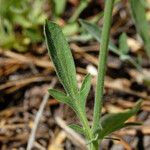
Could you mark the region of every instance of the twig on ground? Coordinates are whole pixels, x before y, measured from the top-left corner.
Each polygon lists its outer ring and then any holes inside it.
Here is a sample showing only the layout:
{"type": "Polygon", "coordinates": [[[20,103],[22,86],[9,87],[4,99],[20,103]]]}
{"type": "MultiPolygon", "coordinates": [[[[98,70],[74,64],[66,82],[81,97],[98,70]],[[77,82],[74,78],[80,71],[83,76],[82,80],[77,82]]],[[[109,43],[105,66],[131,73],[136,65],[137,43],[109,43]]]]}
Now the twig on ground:
{"type": "MultiPolygon", "coordinates": [[[[44,96],[39,108],[39,109],[36,115],[32,130],[29,138],[27,146],[27,150],[31,150],[34,144],[36,131],[41,118],[42,114],[47,103],[49,97],[49,93],[46,93],[45,96],[44,96]]],[[[50,87],[54,87],[54,86],[56,82],[56,80],[53,80],[50,86],[50,87]]]]}
{"type": "Polygon", "coordinates": [[[35,142],[35,147],[41,150],[45,150],[47,149],[42,146],[37,142],[35,142]]]}
{"type": "Polygon", "coordinates": [[[10,90],[11,89],[14,87],[17,88],[17,87],[20,88],[27,85],[28,84],[35,82],[37,82],[50,81],[51,79],[51,77],[45,76],[39,74],[39,75],[27,77],[28,78],[24,78],[16,80],[10,81],[6,83],[0,85],[0,90],[5,90],[6,91],[4,92],[8,91],[9,88],[9,90],[11,92],[12,92],[16,89],[13,90],[10,90]],[[7,89],[8,90],[6,90],[4,89],[7,89]]]}
{"type": "Polygon", "coordinates": [[[10,51],[5,51],[1,49],[0,50],[0,54],[4,54],[2,55],[6,56],[10,58],[13,58],[19,62],[20,64],[20,62],[31,65],[31,64],[44,68],[49,68],[51,71],[51,69],[53,70],[52,64],[47,60],[43,59],[40,59],[35,57],[27,56],[20,54],[10,51]]]}

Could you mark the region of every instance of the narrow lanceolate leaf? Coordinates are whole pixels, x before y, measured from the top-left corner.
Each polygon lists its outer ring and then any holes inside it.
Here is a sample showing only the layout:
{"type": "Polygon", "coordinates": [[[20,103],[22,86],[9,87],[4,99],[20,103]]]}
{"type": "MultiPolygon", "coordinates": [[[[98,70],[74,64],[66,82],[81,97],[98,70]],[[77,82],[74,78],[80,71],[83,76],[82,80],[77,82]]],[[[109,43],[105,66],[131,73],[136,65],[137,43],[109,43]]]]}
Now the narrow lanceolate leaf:
{"type": "Polygon", "coordinates": [[[87,74],[84,79],[80,90],[80,97],[81,105],[83,106],[80,106],[84,109],[86,104],[86,100],[90,90],[91,84],[91,75],[89,74],[87,74]]]}
{"type": "Polygon", "coordinates": [[[57,74],[67,93],[73,97],[75,97],[76,94],[78,90],[77,91],[77,87],[76,72],[75,67],[71,51],[67,42],[64,36],[60,27],[56,24],[52,22],[46,21],[46,23],[44,27],[46,41],[50,57],[53,62],[57,74]]]}
{"type": "Polygon", "coordinates": [[[134,108],[125,111],[120,113],[116,113],[105,115],[106,116],[102,117],[101,122],[101,126],[102,128],[97,131],[96,134],[98,134],[98,138],[101,139],[102,139],[106,136],[112,133],[113,132],[125,127],[129,126],[127,125],[129,124],[125,123],[130,117],[136,114],[139,110],[141,105],[141,101],[139,101],[134,108]]]}
{"type": "MultiPolygon", "coordinates": [[[[87,31],[100,43],[101,43],[101,32],[102,32],[100,28],[95,24],[90,23],[84,20],[80,19],[79,21],[83,28],[87,31]]],[[[108,46],[110,50],[116,54],[119,54],[119,51],[114,44],[110,41],[108,46]]]]}
{"type": "Polygon", "coordinates": [[[53,89],[49,89],[48,91],[50,95],[59,101],[59,102],[64,103],[71,107],[74,111],[76,111],[76,107],[71,97],[68,96],[64,93],[60,91],[53,89]]]}
{"type": "Polygon", "coordinates": [[[122,33],[119,38],[119,48],[121,52],[121,54],[126,55],[128,54],[129,50],[129,48],[127,42],[127,35],[124,33],[122,33]]]}
{"type": "Polygon", "coordinates": [[[85,133],[82,127],[76,124],[72,124],[68,126],[73,129],[75,131],[83,135],[85,135],[85,133]]]}
{"type": "Polygon", "coordinates": [[[137,30],[142,39],[143,40],[145,49],[150,60],[150,37],[149,33],[150,31],[150,27],[146,18],[146,11],[144,6],[142,5],[141,0],[129,0],[131,8],[132,15],[134,19],[136,28],[137,28],[137,30]]]}

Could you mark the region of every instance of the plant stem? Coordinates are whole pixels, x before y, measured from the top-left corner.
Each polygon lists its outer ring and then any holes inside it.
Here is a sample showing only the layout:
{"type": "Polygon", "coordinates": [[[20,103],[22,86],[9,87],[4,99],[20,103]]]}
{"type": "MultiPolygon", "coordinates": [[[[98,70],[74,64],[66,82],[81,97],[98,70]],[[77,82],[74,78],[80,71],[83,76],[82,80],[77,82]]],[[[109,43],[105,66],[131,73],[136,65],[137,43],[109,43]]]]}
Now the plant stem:
{"type": "Polygon", "coordinates": [[[86,132],[86,136],[88,137],[85,137],[89,140],[91,140],[92,136],[90,131],[90,127],[88,123],[88,121],[86,117],[86,113],[85,115],[81,109],[80,108],[78,112],[78,116],[80,119],[81,123],[83,126],[86,132]]]}
{"type": "Polygon", "coordinates": [[[91,150],[98,150],[99,149],[99,145],[98,142],[93,142],[92,144],[91,142],[90,149],[91,150]]]}
{"type": "Polygon", "coordinates": [[[94,109],[93,124],[92,129],[93,133],[99,126],[100,128],[100,119],[102,107],[103,101],[102,102],[103,96],[104,84],[104,80],[106,69],[107,56],[108,50],[109,35],[110,31],[111,21],[112,12],[113,8],[114,0],[106,0],[104,12],[104,23],[102,31],[102,40],[100,50],[99,57],[98,70],[98,74],[96,88],[95,96],[94,109]]]}

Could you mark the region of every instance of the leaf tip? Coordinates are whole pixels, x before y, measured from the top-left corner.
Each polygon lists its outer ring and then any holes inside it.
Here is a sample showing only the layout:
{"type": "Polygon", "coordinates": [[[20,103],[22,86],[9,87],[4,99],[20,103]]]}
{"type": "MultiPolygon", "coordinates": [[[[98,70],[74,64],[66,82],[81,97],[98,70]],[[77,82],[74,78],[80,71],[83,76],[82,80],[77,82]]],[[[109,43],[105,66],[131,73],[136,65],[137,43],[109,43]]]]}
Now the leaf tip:
{"type": "Polygon", "coordinates": [[[136,102],[135,109],[136,107],[138,112],[139,110],[140,109],[142,104],[142,100],[138,100],[138,101],[136,102]]]}
{"type": "Polygon", "coordinates": [[[47,19],[45,20],[44,29],[44,33],[46,33],[48,29],[49,33],[51,30],[52,29],[56,28],[60,28],[60,26],[54,22],[50,21],[47,19]]]}
{"type": "Polygon", "coordinates": [[[135,105],[133,109],[132,108],[132,113],[136,114],[140,109],[142,104],[142,100],[138,100],[135,105]]]}

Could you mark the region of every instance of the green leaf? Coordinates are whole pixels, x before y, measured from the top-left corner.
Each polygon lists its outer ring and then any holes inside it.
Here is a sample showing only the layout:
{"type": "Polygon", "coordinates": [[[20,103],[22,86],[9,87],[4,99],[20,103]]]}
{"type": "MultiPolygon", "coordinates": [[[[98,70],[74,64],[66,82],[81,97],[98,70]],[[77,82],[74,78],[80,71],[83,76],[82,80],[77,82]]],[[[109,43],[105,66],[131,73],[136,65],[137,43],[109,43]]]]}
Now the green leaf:
{"type": "Polygon", "coordinates": [[[66,36],[70,36],[78,32],[79,30],[79,26],[77,22],[74,23],[66,24],[63,28],[62,30],[64,35],[66,36]]]}
{"type": "Polygon", "coordinates": [[[97,130],[98,137],[99,139],[103,139],[106,136],[112,133],[113,132],[125,127],[127,127],[127,123],[125,123],[130,117],[136,114],[139,110],[141,105],[141,101],[138,101],[135,107],[129,110],[123,111],[125,112],[118,113],[108,114],[103,117],[102,116],[101,122],[101,126],[102,128],[97,130]]]}
{"type": "Polygon", "coordinates": [[[90,90],[91,84],[91,75],[89,74],[87,74],[84,79],[80,90],[80,98],[81,104],[82,106],[80,107],[85,108],[86,102],[87,97],[90,90]]]}
{"type": "Polygon", "coordinates": [[[75,131],[81,134],[81,135],[85,135],[85,133],[82,127],[76,124],[72,124],[68,126],[73,129],[75,131]]]}
{"type": "Polygon", "coordinates": [[[44,28],[46,41],[50,57],[53,62],[57,74],[67,93],[73,97],[77,94],[78,90],[77,86],[76,73],[75,67],[71,51],[67,42],[64,36],[60,27],[56,24],[52,22],[46,21],[45,27],[44,28]]]}
{"type": "Polygon", "coordinates": [[[75,10],[75,11],[71,17],[70,17],[69,21],[70,23],[75,22],[83,10],[88,6],[89,0],[80,0],[80,2],[78,6],[75,10]]]}
{"type": "MultiPolygon", "coordinates": [[[[91,35],[99,42],[101,43],[101,29],[95,24],[90,23],[84,20],[80,19],[79,21],[83,28],[89,32],[90,34],[91,35]]],[[[127,60],[134,66],[139,70],[141,70],[139,66],[133,59],[134,58],[132,58],[128,55],[121,55],[121,53],[119,49],[111,42],[111,39],[108,46],[108,47],[110,50],[111,51],[117,55],[122,57],[120,58],[123,60],[127,60]]]]}
{"type": "Polygon", "coordinates": [[[74,110],[76,110],[76,107],[73,101],[72,102],[72,98],[68,96],[64,93],[60,91],[53,89],[49,89],[48,91],[50,95],[59,101],[59,102],[67,104],[69,106],[74,110]]]}
{"type": "Polygon", "coordinates": [[[129,50],[129,48],[127,42],[127,37],[126,33],[122,33],[119,38],[119,48],[121,52],[121,54],[126,55],[128,54],[129,50]]]}
{"type": "Polygon", "coordinates": [[[101,31],[102,33],[101,29],[102,28],[100,28],[95,24],[94,24],[82,19],[79,19],[79,21],[83,28],[87,31],[99,42],[101,42],[101,31]]]}
{"type": "MultiPolygon", "coordinates": [[[[89,32],[100,44],[101,42],[101,29],[95,24],[93,24],[81,19],[79,19],[79,21],[83,28],[89,32]]],[[[119,54],[119,51],[114,44],[110,41],[108,46],[110,50],[116,54],[120,55],[119,54]]]]}
{"type": "Polygon", "coordinates": [[[150,27],[148,22],[146,18],[146,12],[145,7],[141,4],[141,0],[129,0],[132,14],[133,18],[134,19],[136,28],[144,43],[144,46],[147,54],[150,60],[150,34],[149,36],[150,27]]]}
{"type": "Polygon", "coordinates": [[[54,6],[54,10],[56,15],[59,16],[64,12],[66,6],[67,0],[53,0],[54,6]]]}

